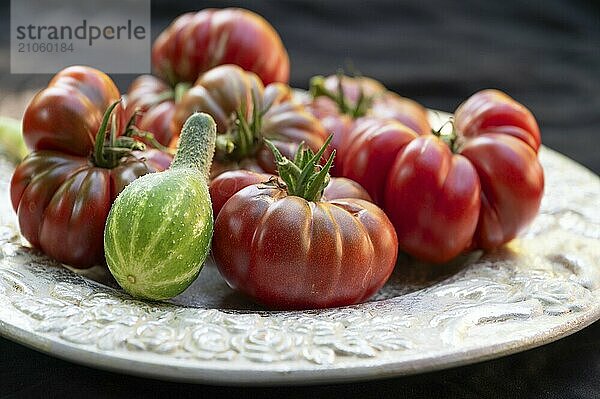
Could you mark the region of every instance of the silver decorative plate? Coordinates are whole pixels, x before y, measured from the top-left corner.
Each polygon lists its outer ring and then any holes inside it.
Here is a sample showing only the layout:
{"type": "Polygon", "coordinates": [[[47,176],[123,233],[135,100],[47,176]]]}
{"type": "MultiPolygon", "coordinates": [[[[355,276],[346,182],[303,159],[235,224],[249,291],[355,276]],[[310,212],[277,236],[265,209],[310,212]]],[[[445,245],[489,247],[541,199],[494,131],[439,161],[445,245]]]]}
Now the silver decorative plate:
{"type": "MultiPolygon", "coordinates": [[[[82,274],[69,270],[23,244],[7,194],[12,166],[0,160],[0,334],[46,353],[91,366],[162,379],[225,384],[300,384],[377,378],[422,372],[485,360],[544,344],[579,330],[600,318],[600,180],[596,175],[552,150],[541,148],[540,156],[546,175],[546,192],[540,213],[530,228],[504,248],[488,254],[474,253],[443,267],[416,263],[401,259],[390,281],[370,302],[356,306],[315,311],[273,312],[260,309],[231,290],[220,277],[214,265],[208,262],[197,281],[184,294],[165,304],[136,301],[120,290],[103,267],[96,267],[82,274]]],[[[446,118],[432,113],[432,119],[446,118]]]]}

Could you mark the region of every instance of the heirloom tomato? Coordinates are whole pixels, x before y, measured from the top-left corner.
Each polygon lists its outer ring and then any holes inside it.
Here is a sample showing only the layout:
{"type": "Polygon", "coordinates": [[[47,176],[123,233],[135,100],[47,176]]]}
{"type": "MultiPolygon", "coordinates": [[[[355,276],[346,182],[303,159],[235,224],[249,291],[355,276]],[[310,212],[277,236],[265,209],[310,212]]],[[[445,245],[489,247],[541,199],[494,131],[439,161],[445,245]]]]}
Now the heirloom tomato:
{"type": "Polygon", "coordinates": [[[119,91],[110,78],[103,73],[92,68],[76,66],[67,68],[56,75],[47,88],[38,93],[32,100],[25,111],[23,119],[23,135],[26,143],[32,151],[17,167],[12,178],[10,191],[13,208],[17,212],[21,233],[32,245],[58,261],[81,268],[103,263],[103,229],[112,201],[126,185],[137,177],[168,165],[170,156],[155,151],[141,152],[143,145],[129,137],[116,137],[120,129],[124,129],[123,109],[118,106],[119,91]],[[108,143],[105,137],[108,125],[112,126],[108,143]]]}
{"type": "Polygon", "coordinates": [[[536,154],[540,145],[540,133],[537,123],[529,110],[505,94],[496,90],[484,90],[473,95],[455,111],[452,134],[435,133],[420,136],[410,128],[397,122],[366,119],[358,123],[351,135],[350,144],[345,148],[342,175],[351,178],[364,186],[376,202],[381,205],[394,224],[401,249],[420,259],[437,263],[448,261],[466,250],[474,248],[490,249],[500,246],[513,238],[531,222],[539,209],[544,187],[543,171],[536,154]]]}
{"type": "Polygon", "coordinates": [[[185,120],[194,112],[203,112],[212,116],[216,121],[218,133],[213,175],[229,169],[249,169],[257,171],[275,172],[273,154],[264,145],[263,138],[270,139],[286,156],[292,156],[298,147],[299,143],[303,142],[314,151],[321,147],[327,136],[320,122],[307,111],[305,107],[293,100],[292,89],[283,83],[273,83],[265,87],[256,74],[246,71],[235,65],[223,65],[212,69],[201,75],[195,83],[182,97],[176,108],[171,131],[179,131],[185,120]]]}
{"type": "Polygon", "coordinates": [[[379,81],[366,77],[351,77],[340,74],[327,77],[317,76],[311,79],[309,96],[304,98],[304,102],[308,109],[319,119],[326,130],[334,133],[331,149],[335,149],[338,153],[337,161],[332,170],[333,175],[340,175],[345,157],[343,153],[355,124],[363,117],[373,118],[383,120],[395,120],[404,124],[420,134],[428,133],[430,129],[426,109],[416,102],[387,90],[379,81]]]}
{"type": "MultiPolygon", "coordinates": [[[[65,69],[56,74],[45,89],[36,94],[27,107],[23,117],[23,136],[28,148],[33,151],[46,150],[52,150],[80,156],[88,156],[94,147],[94,141],[104,114],[108,107],[119,99],[120,95],[117,87],[109,77],[101,71],[86,66],[73,66],[65,69]]],[[[123,119],[117,118],[116,122],[121,123],[123,119]]]]}
{"type": "Polygon", "coordinates": [[[179,82],[194,82],[200,74],[216,66],[226,64],[235,64],[246,70],[256,73],[265,85],[275,82],[287,82],[289,78],[289,60],[287,52],[277,32],[264,18],[248,10],[236,8],[210,9],[183,14],[173,21],[155,40],[152,50],[152,63],[155,74],[174,85],[179,82]]]}
{"type": "Polygon", "coordinates": [[[314,155],[310,150],[300,149],[293,162],[284,157],[273,145],[267,142],[275,155],[281,180],[273,179],[267,183],[250,185],[237,192],[224,205],[216,218],[212,253],[218,268],[228,284],[258,302],[270,307],[284,309],[321,308],[354,304],[368,299],[387,281],[395,265],[397,254],[397,240],[393,226],[383,211],[371,202],[354,198],[323,200],[322,195],[328,180],[328,171],[332,164],[334,152],[323,167],[318,165],[325,146],[314,155]]]}

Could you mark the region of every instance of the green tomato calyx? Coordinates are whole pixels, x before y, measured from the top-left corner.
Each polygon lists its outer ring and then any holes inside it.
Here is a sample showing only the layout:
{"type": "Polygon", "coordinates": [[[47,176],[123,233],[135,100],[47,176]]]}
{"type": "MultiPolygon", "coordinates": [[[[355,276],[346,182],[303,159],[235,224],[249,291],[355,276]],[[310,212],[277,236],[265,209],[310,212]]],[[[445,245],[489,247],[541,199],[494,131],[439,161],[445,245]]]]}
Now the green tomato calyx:
{"type": "Polygon", "coordinates": [[[337,92],[328,89],[325,85],[325,78],[319,75],[311,78],[309,86],[309,92],[312,98],[323,97],[329,98],[336,103],[340,112],[349,116],[355,119],[366,115],[373,102],[373,98],[365,95],[362,86],[359,91],[359,96],[355,104],[349,104],[344,92],[343,83],[345,76],[342,71],[338,71],[337,76],[337,92]]]}
{"type": "Polygon", "coordinates": [[[240,161],[246,158],[252,158],[262,146],[263,135],[262,134],[262,122],[264,114],[268,110],[261,110],[259,101],[253,95],[252,104],[252,113],[248,119],[244,111],[246,107],[244,103],[235,113],[235,118],[231,126],[228,131],[217,138],[217,150],[221,158],[231,161],[240,161]]]}
{"type": "Polygon", "coordinates": [[[119,165],[123,157],[129,155],[134,150],[144,150],[146,145],[129,137],[125,136],[117,137],[117,124],[116,120],[117,116],[113,112],[116,107],[121,101],[121,98],[110,105],[105,112],[100,126],[96,135],[92,159],[94,165],[104,168],[111,169],[119,165]],[[108,136],[108,142],[106,141],[107,129],[110,120],[111,127],[108,136]]]}
{"type": "Polygon", "coordinates": [[[265,139],[264,141],[274,155],[280,178],[285,183],[285,187],[289,195],[301,197],[309,201],[317,202],[321,199],[324,190],[329,183],[330,179],[329,171],[332,166],[336,151],[334,149],[323,167],[320,164],[321,157],[334,136],[330,135],[321,148],[315,153],[310,149],[305,147],[304,143],[301,143],[292,161],[286,158],[269,140],[265,139]]]}
{"type": "Polygon", "coordinates": [[[459,153],[460,143],[458,132],[456,130],[455,124],[452,117],[444,123],[437,129],[432,129],[430,133],[437,137],[447,145],[453,153],[459,153]],[[450,131],[448,132],[446,128],[448,126],[450,126],[450,131]]]}

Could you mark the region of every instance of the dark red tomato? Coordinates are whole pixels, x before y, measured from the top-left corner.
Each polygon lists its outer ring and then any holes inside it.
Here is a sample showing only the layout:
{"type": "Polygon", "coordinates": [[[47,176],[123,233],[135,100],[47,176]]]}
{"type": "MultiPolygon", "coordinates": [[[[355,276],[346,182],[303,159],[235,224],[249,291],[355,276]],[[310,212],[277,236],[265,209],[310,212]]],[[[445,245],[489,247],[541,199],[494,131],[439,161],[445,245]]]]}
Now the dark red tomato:
{"type": "Polygon", "coordinates": [[[473,244],[477,247],[488,249],[496,247],[512,239],[532,221],[537,214],[543,193],[544,183],[543,170],[537,157],[537,153],[541,144],[541,135],[535,118],[528,109],[504,93],[497,90],[484,90],[474,95],[461,105],[455,112],[455,122],[457,131],[465,138],[463,144],[459,143],[459,150],[473,165],[477,171],[482,187],[482,206],[478,225],[473,244]]]}
{"type": "Polygon", "coordinates": [[[264,87],[257,75],[246,71],[235,65],[221,65],[203,74],[194,85],[183,96],[177,105],[171,131],[179,131],[188,117],[194,112],[205,112],[213,117],[217,125],[218,138],[213,169],[213,175],[226,170],[243,168],[258,171],[275,172],[273,157],[264,144],[263,138],[269,139],[287,156],[292,156],[302,141],[315,151],[324,144],[327,135],[320,122],[314,117],[300,104],[294,101],[291,88],[283,83],[274,83],[264,87]],[[233,151],[227,151],[219,145],[225,142],[233,143],[233,151]]]}
{"type": "Polygon", "coordinates": [[[382,120],[394,120],[402,123],[418,133],[423,134],[429,133],[431,129],[428,121],[426,109],[414,101],[387,90],[379,81],[366,77],[353,77],[333,75],[325,78],[319,76],[312,78],[310,95],[303,98],[303,102],[312,114],[319,119],[326,130],[335,134],[329,151],[335,149],[338,154],[337,161],[332,170],[332,174],[336,176],[342,175],[343,162],[346,158],[343,153],[351,140],[351,133],[363,117],[382,120]]]}
{"type": "MultiPolygon", "coordinates": [[[[211,181],[209,188],[213,209],[213,214],[217,216],[226,201],[240,190],[251,185],[269,182],[272,179],[276,179],[275,175],[245,170],[234,170],[221,173],[211,181]]],[[[347,178],[331,178],[323,194],[323,198],[330,200],[345,198],[351,198],[362,199],[368,201],[372,201],[366,190],[357,183],[347,178]]]]}
{"type": "Polygon", "coordinates": [[[431,128],[428,121],[426,109],[416,102],[388,90],[379,82],[371,78],[365,77],[355,77],[332,75],[325,78],[316,76],[311,82],[311,93],[309,107],[315,115],[320,119],[326,116],[344,114],[356,119],[362,117],[369,117],[381,119],[391,119],[399,121],[420,134],[430,133],[431,128]]]}
{"type": "MultiPolygon", "coordinates": [[[[383,211],[371,202],[355,198],[330,199],[336,195],[364,195],[361,188],[346,179],[337,189],[329,182],[329,172],[335,155],[331,155],[322,167],[319,160],[330,142],[331,136],[317,152],[301,146],[290,161],[269,141],[265,141],[277,162],[279,176],[262,183],[247,186],[233,194],[222,206],[216,218],[214,229],[212,253],[220,272],[230,286],[246,294],[256,301],[273,308],[288,309],[320,308],[353,304],[368,299],[387,281],[395,265],[397,254],[397,239],[393,226],[383,211]],[[327,187],[331,190],[329,199],[323,198],[327,187]]],[[[220,203],[224,197],[252,179],[264,180],[265,176],[254,176],[250,173],[237,171],[230,179],[224,178],[210,189],[220,203]]]]}
{"type": "Polygon", "coordinates": [[[146,163],[150,170],[155,171],[163,171],[169,168],[174,157],[168,153],[162,151],[157,149],[147,149],[143,151],[133,151],[132,155],[139,160],[146,163]]]}
{"type": "Polygon", "coordinates": [[[74,155],[88,156],[92,150],[97,132],[99,128],[106,109],[120,97],[119,91],[111,79],[104,73],[93,68],[82,66],[73,66],[65,69],[56,74],[49,84],[47,88],[41,91],[31,100],[23,115],[23,137],[29,149],[34,151],[43,150],[54,150],[74,155]]]}
{"type": "Polygon", "coordinates": [[[239,290],[261,303],[270,307],[288,309],[321,308],[354,304],[368,299],[386,282],[394,267],[397,254],[397,241],[393,227],[382,210],[370,202],[358,199],[346,199],[312,202],[296,196],[288,195],[285,189],[252,185],[238,192],[228,200],[216,218],[212,252],[221,273],[230,286],[239,290]]]}
{"type": "Polygon", "coordinates": [[[23,134],[28,145],[34,151],[18,165],[12,178],[10,191],[13,208],[17,212],[21,233],[31,244],[56,260],[77,267],[83,268],[103,263],[103,235],[104,225],[112,202],[120,191],[130,182],[142,175],[167,166],[171,156],[154,152],[130,151],[129,147],[136,148],[132,139],[116,138],[121,131],[111,131],[109,145],[105,145],[106,127],[113,124],[117,130],[123,127],[122,109],[115,106],[119,95],[112,80],[100,71],[85,67],[70,67],[58,73],[47,88],[37,94],[26,109],[23,124],[23,134]],[[119,149],[115,149],[117,140],[121,140],[119,149]]]}
{"type": "Polygon", "coordinates": [[[481,207],[481,185],[476,171],[468,159],[459,154],[454,154],[443,141],[432,135],[425,135],[415,139],[399,152],[388,175],[384,201],[387,206],[386,211],[396,227],[401,249],[418,258],[433,262],[444,262],[453,258],[471,246],[481,207]]]}
{"type": "Polygon", "coordinates": [[[264,18],[248,10],[236,8],[210,9],[183,14],[173,21],[159,36],[153,44],[152,53],[152,64],[157,75],[174,85],[179,82],[194,82],[200,74],[216,66],[226,64],[235,64],[246,70],[256,73],[265,84],[276,82],[286,83],[289,78],[289,59],[285,48],[277,32],[264,18]]]}
{"type": "MultiPolygon", "coordinates": [[[[158,78],[151,75],[141,75],[134,80],[130,86],[126,98],[126,119],[129,120],[137,112],[137,116],[135,120],[135,126],[142,131],[152,133],[155,139],[163,146],[167,146],[179,136],[171,131],[171,121],[175,112],[175,90],[158,78]]],[[[141,140],[149,144],[148,140],[141,140]]]]}
{"type": "Polygon", "coordinates": [[[366,189],[377,204],[384,205],[383,200],[385,193],[388,176],[391,167],[399,153],[408,143],[417,138],[418,134],[408,127],[396,121],[386,121],[370,118],[365,118],[357,122],[349,136],[352,138],[338,154],[342,168],[341,175],[349,178],[359,183],[366,189]]]}
{"type": "Polygon", "coordinates": [[[539,209],[544,187],[543,171],[537,157],[540,140],[539,130],[533,116],[527,109],[505,94],[495,90],[485,90],[474,95],[459,107],[455,113],[453,134],[449,136],[419,135],[402,124],[377,120],[363,120],[351,134],[352,142],[344,153],[343,175],[359,182],[384,209],[394,224],[401,249],[420,259],[440,263],[451,259],[468,249],[475,248],[492,249],[509,241],[531,222],[539,209]]]}
{"type": "Polygon", "coordinates": [[[52,258],[75,267],[84,268],[104,263],[103,240],[104,225],[112,203],[120,191],[129,183],[140,176],[153,171],[146,163],[135,157],[127,157],[112,169],[97,167],[86,157],[80,157],[52,151],[38,151],[30,154],[15,170],[11,183],[11,196],[13,208],[17,212],[21,233],[31,244],[52,258]]]}
{"type": "Polygon", "coordinates": [[[464,137],[472,138],[483,135],[492,134],[499,134],[512,136],[522,141],[530,147],[537,153],[541,144],[541,137],[538,125],[532,113],[525,107],[501,91],[489,89],[478,92],[457,108],[454,119],[456,130],[464,137]]]}

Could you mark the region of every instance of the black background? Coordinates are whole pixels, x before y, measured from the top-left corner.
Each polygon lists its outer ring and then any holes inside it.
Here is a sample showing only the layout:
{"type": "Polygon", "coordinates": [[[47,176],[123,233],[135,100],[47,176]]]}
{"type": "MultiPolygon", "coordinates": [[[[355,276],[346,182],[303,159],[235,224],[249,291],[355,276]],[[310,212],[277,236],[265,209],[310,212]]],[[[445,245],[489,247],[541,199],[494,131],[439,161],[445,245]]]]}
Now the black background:
{"type": "MultiPolygon", "coordinates": [[[[338,68],[351,66],[365,75],[381,80],[386,86],[431,108],[450,111],[478,89],[493,87],[503,90],[529,107],[536,116],[541,127],[543,143],[600,173],[599,139],[600,119],[600,2],[570,1],[404,1],[349,1],[333,0],[311,1],[175,1],[153,0],[152,5],[152,32],[154,37],[176,16],[183,12],[208,7],[241,6],[256,11],[268,19],[279,32],[288,50],[292,64],[291,85],[305,88],[311,75],[334,73],[338,68]]],[[[370,382],[329,386],[292,388],[222,388],[160,382],[89,369],[40,354],[0,338],[0,397],[146,397],[253,396],[257,395],[307,397],[319,394],[364,397],[483,397],[600,398],[600,326],[598,322],[581,332],[552,344],[520,354],[469,366],[417,376],[370,382]]],[[[8,2],[4,1],[0,13],[0,73],[0,94],[41,87],[50,79],[48,75],[10,75],[8,54],[9,26],[8,2]]],[[[113,76],[124,91],[133,76],[113,76]]]]}

